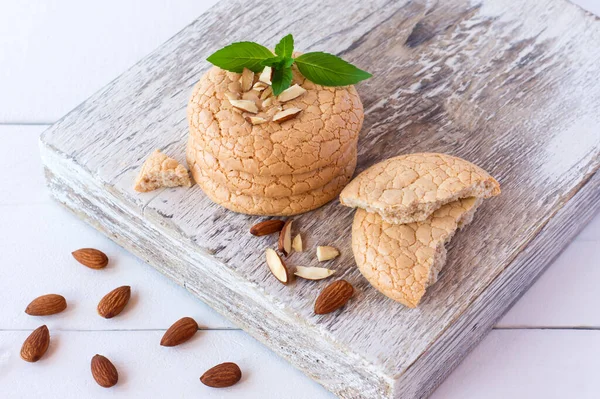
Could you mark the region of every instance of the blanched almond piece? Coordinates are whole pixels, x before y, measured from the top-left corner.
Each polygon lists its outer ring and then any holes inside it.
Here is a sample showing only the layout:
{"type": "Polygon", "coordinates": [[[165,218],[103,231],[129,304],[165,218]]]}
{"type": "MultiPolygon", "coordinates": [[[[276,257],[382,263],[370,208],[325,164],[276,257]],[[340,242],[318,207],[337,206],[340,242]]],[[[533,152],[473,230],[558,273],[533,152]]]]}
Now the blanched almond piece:
{"type": "Polygon", "coordinates": [[[318,246],[317,249],[317,257],[319,261],[327,261],[335,258],[340,255],[339,251],[335,248],[330,246],[318,246]]]}
{"type": "Polygon", "coordinates": [[[271,86],[272,69],[271,67],[267,66],[265,66],[259,77],[259,81],[264,83],[271,86]]]}
{"type": "Polygon", "coordinates": [[[302,110],[298,108],[290,108],[285,110],[284,110],[277,113],[273,116],[273,121],[276,122],[281,123],[292,119],[298,115],[302,110]]]}
{"type": "Polygon", "coordinates": [[[236,108],[245,111],[256,114],[257,112],[258,114],[258,108],[254,101],[248,100],[230,100],[231,105],[236,108]]]}
{"type": "Polygon", "coordinates": [[[268,97],[272,96],[273,92],[271,87],[267,87],[261,94],[260,99],[263,100],[267,99],[268,97]]]}
{"type": "Polygon", "coordinates": [[[289,284],[290,278],[290,274],[286,266],[274,249],[267,248],[265,253],[266,255],[266,261],[269,268],[271,272],[279,281],[285,285],[289,284]]]}
{"type": "Polygon", "coordinates": [[[257,125],[262,124],[268,122],[268,120],[264,118],[256,116],[249,116],[245,118],[247,121],[253,125],[257,125]]]}
{"type": "Polygon", "coordinates": [[[300,234],[297,234],[294,238],[292,242],[292,249],[297,252],[302,252],[303,250],[303,244],[302,239],[300,234]]]}
{"type": "Polygon", "coordinates": [[[286,222],[280,232],[279,236],[278,245],[278,249],[286,256],[290,255],[292,248],[291,235],[292,223],[292,219],[286,220],[286,222]]]}
{"type": "Polygon", "coordinates": [[[241,88],[243,92],[249,91],[251,88],[253,84],[254,78],[254,72],[246,68],[244,68],[240,80],[241,88]]]}
{"type": "Polygon", "coordinates": [[[290,101],[306,93],[306,90],[297,84],[294,84],[294,85],[285,90],[277,97],[278,101],[283,102],[281,103],[285,102],[290,101]]]}
{"type": "Polygon", "coordinates": [[[228,92],[224,94],[224,95],[227,99],[231,101],[232,100],[238,100],[240,98],[239,93],[236,93],[228,92]]]}
{"type": "Polygon", "coordinates": [[[263,109],[268,107],[272,105],[273,103],[273,97],[270,97],[266,99],[262,102],[262,105],[263,109]]]}
{"type": "Polygon", "coordinates": [[[257,82],[253,85],[252,90],[255,91],[260,92],[264,90],[268,87],[269,87],[266,83],[262,82],[258,81],[260,82],[257,82]]]}
{"type": "Polygon", "coordinates": [[[317,280],[324,279],[332,275],[336,272],[330,269],[317,267],[307,267],[297,266],[296,269],[295,275],[305,279],[313,280],[317,280]]]}

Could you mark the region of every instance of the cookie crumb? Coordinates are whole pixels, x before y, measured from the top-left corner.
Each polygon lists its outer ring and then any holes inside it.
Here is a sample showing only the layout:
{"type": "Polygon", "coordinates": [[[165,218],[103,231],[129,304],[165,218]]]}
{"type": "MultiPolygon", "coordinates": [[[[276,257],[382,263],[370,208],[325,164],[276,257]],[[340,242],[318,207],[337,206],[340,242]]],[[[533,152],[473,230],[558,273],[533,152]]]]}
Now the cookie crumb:
{"type": "Polygon", "coordinates": [[[167,156],[157,149],[145,161],[135,182],[134,189],[139,192],[147,192],[164,187],[171,187],[182,186],[191,187],[191,181],[187,169],[176,160],[167,156]]]}

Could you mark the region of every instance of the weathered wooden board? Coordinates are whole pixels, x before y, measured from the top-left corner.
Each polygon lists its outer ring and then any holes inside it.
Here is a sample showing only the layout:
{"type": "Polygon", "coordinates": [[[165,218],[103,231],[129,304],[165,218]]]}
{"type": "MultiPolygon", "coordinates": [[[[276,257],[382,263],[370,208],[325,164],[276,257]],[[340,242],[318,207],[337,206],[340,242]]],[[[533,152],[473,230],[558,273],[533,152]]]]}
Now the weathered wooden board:
{"type": "MultiPolygon", "coordinates": [[[[344,398],[412,398],[427,396],[587,221],[600,205],[600,20],[561,0],[540,0],[517,3],[507,0],[425,2],[421,1],[266,1],[256,2],[222,2],[50,128],[42,137],[41,149],[52,194],[81,217],[191,291],[329,389],[344,398]],[[487,169],[502,183],[503,195],[483,203],[472,224],[454,238],[439,282],[431,288],[419,308],[409,310],[377,293],[356,270],[350,248],[351,211],[335,202],[295,219],[310,248],[326,242],[340,248],[343,255],[331,265],[356,287],[357,294],[342,313],[316,317],[312,311],[313,301],[326,282],[298,281],[287,288],[275,281],[263,262],[263,250],[274,239],[249,237],[247,230],[258,218],[235,214],[213,205],[196,186],[139,195],[131,190],[131,183],[146,154],[159,147],[183,161],[187,130],[184,110],[192,86],[208,67],[204,59],[212,51],[232,41],[247,39],[271,45],[288,31],[295,34],[298,50],[324,50],[336,53],[375,74],[372,79],[357,86],[367,112],[359,144],[359,171],[382,159],[407,152],[436,151],[461,156],[487,169]]],[[[291,263],[314,266],[314,251],[293,255],[291,263]]]]}

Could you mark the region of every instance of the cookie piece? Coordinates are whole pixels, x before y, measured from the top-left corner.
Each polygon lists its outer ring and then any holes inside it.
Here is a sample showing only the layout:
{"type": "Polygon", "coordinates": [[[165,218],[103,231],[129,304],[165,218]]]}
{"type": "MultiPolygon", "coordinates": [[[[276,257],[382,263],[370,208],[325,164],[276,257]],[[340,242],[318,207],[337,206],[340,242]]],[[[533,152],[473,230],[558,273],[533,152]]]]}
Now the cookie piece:
{"type": "Polygon", "coordinates": [[[176,160],[168,157],[157,149],[145,161],[135,182],[134,189],[139,192],[146,192],[165,187],[185,186],[190,187],[191,183],[187,169],[176,160]]]}
{"type": "Polygon", "coordinates": [[[470,223],[476,210],[482,199],[471,197],[446,204],[437,210],[425,221],[406,224],[391,224],[383,220],[379,214],[368,212],[361,208],[356,211],[352,228],[352,247],[354,256],[359,269],[365,278],[379,291],[390,298],[412,309],[418,305],[428,287],[437,281],[438,275],[446,260],[445,244],[450,241],[456,230],[470,223]]]}
{"type": "MultiPolygon", "coordinates": [[[[240,75],[212,67],[196,85],[187,109],[190,135],[196,139],[187,144],[195,143],[198,147],[188,149],[188,160],[195,161],[197,149],[207,151],[220,162],[221,167],[228,171],[235,170],[262,176],[300,174],[326,167],[342,157],[350,147],[355,147],[364,116],[362,104],[354,87],[323,87],[307,80],[293,67],[293,84],[298,84],[308,91],[289,102],[279,103],[276,97],[271,97],[272,103],[256,115],[268,114],[280,106],[284,109],[298,108],[303,111],[292,120],[281,123],[269,121],[255,126],[245,119],[250,114],[233,107],[226,96],[231,95],[242,97],[250,95],[241,92],[240,75]]],[[[262,101],[249,96],[258,104],[262,106],[262,101]]]]}
{"type": "Polygon", "coordinates": [[[252,215],[289,216],[304,213],[317,208],[329,202],[337,196],[353,175],[356,164],[356,158],[346,166],[344,173],[336,177],[322,187],[297,195],[272,198],[258,196],[240,195],[233,193],[224,186],[207,177],[206,173],[195,164],[192,169],[192,173],[197,183],[212,201],[232,211],[252,215]]]}
{"type": "MultiPolygon", "coordinates": [[[[194,157],[188,156],[188,164],[193,172],[195,164],[204,171],[208,178],[224,186],[233,193],[239,195],[261,196],[266,197],[281,197],[301,194],[322,187],[334,178],[344,172],[347,165],[356,161],[356,147],[349,149],[347,153],[333,164],[314,171],[298,174],[270,176],[257,176],[241,171],[227,171],[220,164],[219,160],[215,158],[207,151],[196,151],[194,157]]],[[[195,140],[190,135],[190,141],[195,140]]]]}
{"type": "Polygon", "coordinates": [[[426,220],[437,208],[461,198],[474,197],[486,198],[500,194],[500,187],[497,181],[481,168],[463,159],[444,154],[432,153],[417,153],[394,157],[374,165],[362,172],[345,187],[340,196],[340,201],[343,205],[360,208],[380,214],[384,220],[390,223],[407,223],[426,220]]]}

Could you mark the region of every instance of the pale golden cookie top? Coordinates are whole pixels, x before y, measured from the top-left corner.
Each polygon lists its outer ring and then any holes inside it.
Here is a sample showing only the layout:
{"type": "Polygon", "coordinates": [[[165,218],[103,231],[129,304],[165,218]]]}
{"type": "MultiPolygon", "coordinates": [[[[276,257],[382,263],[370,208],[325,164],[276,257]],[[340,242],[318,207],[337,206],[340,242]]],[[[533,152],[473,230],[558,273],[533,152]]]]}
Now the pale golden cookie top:
{"type": "Polygon", "coordinates": [[[222,167],[231,170],[239,170],[260,175],[279,175],[303,173],[332,164],[351,146],[355,145],[363,120],[363,107],[354,86],[338,87],[323,87],[306,80],[293,66],[293,84],[298,84],[308,91],[304,95],[279,105],[274,98],[274,106],[281,105],[282,109],[299,108],[303,111],[292,120],[280,123],[270,121],[255,126],[245,119],[246,113],[233,107],[227,97],[226,93],[241,93],[240,74],[225,71],[216,67],[211,68],[198,82],[188,105],[188,121],[190,125],[190,134],[197,136],[196,145],[201,145],[218,159],[222,167]]]}
{"type": "Polygon", "coordinates": [[[426,288],[435,282],[438,274],[445,261],[446,251],[443,245],[451,239],[457,229],[470,221],[481,199],[467,198],[444,205],[432,214],[426,221],[406,224],[391,224],[384,221],[379,214],[368,212],[360,208],[356,212],[352,229],[352,246],[355,259],[360,271],[374,287],[387,296],[409,307],[416,307],[425,293],[426,288]]]}
{"type": "Polygon", "coordinates": [[[340,195],[340,200],[343,205],[362,208],[380,214],[386,221],[394,223],[406,223],[425,220],[431,213],[443,205],[460,198],[473,197],[486,198],[500,194],[500,187],[497,181],[481,168],[463,159],[444,154],[430,153],[418,153],[394,157],[374,165],[361,173],[347,185],[340,195]]]}

